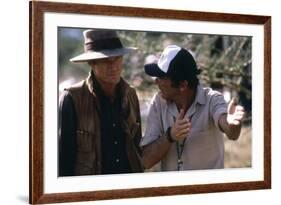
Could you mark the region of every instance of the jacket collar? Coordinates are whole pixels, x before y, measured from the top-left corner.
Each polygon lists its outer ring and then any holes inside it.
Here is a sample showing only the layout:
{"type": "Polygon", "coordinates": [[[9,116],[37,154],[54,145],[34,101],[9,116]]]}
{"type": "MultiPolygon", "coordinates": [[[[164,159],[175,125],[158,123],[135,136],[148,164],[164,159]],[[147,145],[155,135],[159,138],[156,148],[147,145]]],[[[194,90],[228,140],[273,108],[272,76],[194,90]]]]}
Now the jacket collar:
{"type": "MultiPolygon", "coordinates": [[[[86,84],[90,92],[91,93],[96,97],[102,92],[101,87],[94,74],[91,70],[86,80],[86,84]]],[[[118,91],[121,96],[126,96],[126,93],[127,95],[129,85],[121,78],[119,83],[117,85],[117,93],[118,91]]]]}
{"type": "MultiPolygon", "coordinates": [[[[120,117],[126,120],[129,114],[128,99],[128,94],[130,86],[121,78],[119,83],[117,85],[117,90],[118,94],[121,99],[121,110],[120,117]]],[[[91,94],[95,97],[98,102],[97,104],[97,108],[99,111],[100,113],[100,102],[99,95],[100,97],[100,92],[102,92],[100,85],[96,79],[94,74],[91,70],[89,73],[89,75],[86,80],[86,85],[91,94]]]]}

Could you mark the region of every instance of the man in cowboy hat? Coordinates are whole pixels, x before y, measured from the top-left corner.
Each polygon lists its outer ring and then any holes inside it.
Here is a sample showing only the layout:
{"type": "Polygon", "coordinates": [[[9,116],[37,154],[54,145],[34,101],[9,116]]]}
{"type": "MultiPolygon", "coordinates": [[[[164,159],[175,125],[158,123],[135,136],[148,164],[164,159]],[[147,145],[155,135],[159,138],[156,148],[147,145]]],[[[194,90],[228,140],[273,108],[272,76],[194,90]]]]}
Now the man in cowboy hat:
{"type": "Polygon", "coordinates": [[[143,168],[141,161],[139,144],[141,137],[141,132],[139,102],[135,90],[128,85],[121,77],[122,67],[122,56],[134,50],[135,48],[123,46],[115,31],[109,30],[95,30],[91,29],[83,32],[85,41],[84,48],[85,52],[69,61],[77,63],[86,62],[90,65],[91,70],[87,79],[65,90],[60,100],[59,111],[59,176],[71,176],[84,175],[125,173],[142,172],[143,168]]]}
{"type": "Polygon", "coordinates": [[[229,139],[234,140],[238,139],[241,128],[241,122],[244,116],[244,111],[243,107],[238,105],[234,99],[227,105],[222,95],[218,92],[206,87],[202,87],[199,82],[197,76],[200,72],[192,55],[185,49],[174,45],[170,45],[165,48],[157,64],[155,63],[145,65],[145,71],[148,75],[156,77],[156,82],[160,91],[154,98],[151,105],[147,119],[147,124],[144,136],[140,144],[143,148],[143,163],[145,168],[149,168],[161,160],[161,165],[162,171],[188,170],[195,169],[211,169],[224,167],[224,149],[223,132],[229,139]]]}

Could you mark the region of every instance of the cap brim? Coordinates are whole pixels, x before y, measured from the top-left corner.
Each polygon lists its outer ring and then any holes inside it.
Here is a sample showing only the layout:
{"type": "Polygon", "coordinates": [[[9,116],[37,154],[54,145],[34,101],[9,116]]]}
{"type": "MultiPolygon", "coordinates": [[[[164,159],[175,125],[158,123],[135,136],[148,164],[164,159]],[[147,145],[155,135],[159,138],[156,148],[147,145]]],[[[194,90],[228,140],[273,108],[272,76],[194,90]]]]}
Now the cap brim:
{"type": "Polygon", "coordinates": [[[146,64],[144,67],[145,73],[151,76],[156,77],[163,77],[168,75],[160,69],[156,63],[151,63],[153,64],[146,64]]]}
{"type": "Polygon", "coordinates": [[[127,47],[125,48],[115,49],[109,50],[105,50],[97,52],[95,51],[89,51],[85,53],[79,55],[75,57],[70,59],[71,62],[77,63],[84,62],[88,62],[92,60],[107,58],[111,57],[120,56],[124,55],[136,50],[138,48],[132,47],[127,47]]]}

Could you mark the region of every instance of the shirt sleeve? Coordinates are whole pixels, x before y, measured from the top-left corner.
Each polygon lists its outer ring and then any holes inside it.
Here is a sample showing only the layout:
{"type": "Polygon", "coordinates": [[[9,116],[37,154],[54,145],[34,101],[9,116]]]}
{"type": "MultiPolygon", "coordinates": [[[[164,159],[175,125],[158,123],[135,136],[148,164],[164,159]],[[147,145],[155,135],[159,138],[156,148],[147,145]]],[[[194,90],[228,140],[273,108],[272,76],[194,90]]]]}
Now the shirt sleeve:
{"type": "Polygon", "coordinates": [[[219,119],[222,114],[226,114],[227,112],[227,104],[225,100],[224,99],[223,95],[219,93],[216,93],[212,98],[211,103],[210,107],[211,106],[210,110],[216,127],[220,129],[219,126],[219,119]]]}
{"type": "Polygon", "coordinates": [[[74,174],[74,167],[76,151],[76,114],[74,104],[71,95],[66,91],[65,90],[60,99],[59,108],[59,143],[59,161],[58,165],[59,167],[59,171],[58,175],[61,176],[73,176],[74,174]]]}
{"type": "Polygon", "coordinates": [[[140,146],[144,146],[149,144],[159,138],[163,133],[163,127],[161,121],[161,106],[159,96],[155,95],[150,106],[148,116],[147,115],[146,127],[144,135],[141,140],[140,145],[140,146]]]}

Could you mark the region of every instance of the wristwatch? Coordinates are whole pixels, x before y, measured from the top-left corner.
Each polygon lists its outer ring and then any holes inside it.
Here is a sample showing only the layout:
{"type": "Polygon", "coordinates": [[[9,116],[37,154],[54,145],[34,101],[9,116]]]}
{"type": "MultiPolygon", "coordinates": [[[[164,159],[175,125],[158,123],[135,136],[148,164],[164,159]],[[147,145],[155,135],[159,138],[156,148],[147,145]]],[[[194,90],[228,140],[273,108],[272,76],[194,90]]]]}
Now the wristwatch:
{"type": "Polygon", "coordinates": [[[171,137],[171,127],[169,127],[166,132],[166,136],[169,142],[172,143],[176,141],[171,137]]]}

